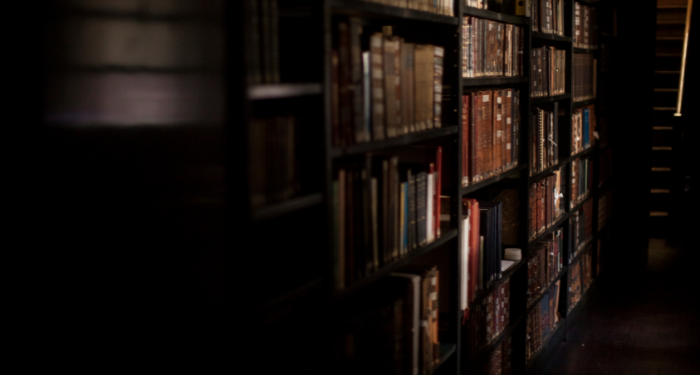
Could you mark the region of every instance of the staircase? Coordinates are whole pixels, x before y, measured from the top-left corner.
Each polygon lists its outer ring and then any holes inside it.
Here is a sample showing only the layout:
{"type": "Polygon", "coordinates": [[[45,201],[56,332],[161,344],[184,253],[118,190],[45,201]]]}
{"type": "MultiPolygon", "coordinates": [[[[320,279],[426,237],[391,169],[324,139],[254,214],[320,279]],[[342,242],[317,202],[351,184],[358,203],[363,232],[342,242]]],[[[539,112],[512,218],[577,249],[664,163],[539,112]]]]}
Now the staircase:
{"type": "Polygon", "coordinates": [[[650,237],[668,238],[671,233],[672,223],[674,219],[673,203],[680,190],[679,176],[682,172],[678,162],[681,142],[680,117],[674,117],[678,97],[688,0],[657,0],[656,41],[654,93],[654,116],[652,125],[653,139],[652,144],[650,200],[650,237]]]}

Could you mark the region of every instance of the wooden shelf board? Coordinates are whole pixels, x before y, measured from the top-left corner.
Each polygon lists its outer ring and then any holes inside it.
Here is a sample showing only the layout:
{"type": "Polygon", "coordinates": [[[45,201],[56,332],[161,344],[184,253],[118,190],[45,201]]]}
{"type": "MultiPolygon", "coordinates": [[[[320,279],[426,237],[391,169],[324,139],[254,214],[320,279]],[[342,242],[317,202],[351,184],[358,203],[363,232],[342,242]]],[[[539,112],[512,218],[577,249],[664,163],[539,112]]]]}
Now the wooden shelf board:
{"type": "Polygon", "coordinates": [[[568,162],[568,158],[564,158],[566,159],[561,160],[556,164],[536,173],[528,178],[528,182],[530,183],[534,183],[551,174],[553,171],[562,167],[568,162]]]}
{"type": "Polygon", "coordinates": [[[597,102],[597,98],[593,98],[591,99],[580,101],[574,101],[573,103],[573,107],[580,107],[598,103],[597,102]]]}
{"type": "Polygon", "coordinates": [[[561,42],[570,43],[572,42],[572,38],[570,37],[561,36],[553,34],[550,34],[538,32],[531,32],[531,35],[533,39],[545,40],[561,42]]]}
{"type": "Polygon", "coordinates": [[[534,105],[552,103],[558,101],[566,100],[571,98],[571,94],[565,94],[561,95],[542,97],[531,97],[530,100],[530,106],[534,105]]]}
{"type": "Polygon", "coordinates": [[[398,7],[382,4],[357,0],[329,0],[330,9],[334,13],[370,17],[393,18],[399,18],[409,20],[421,21],[451,25],[459,25],[459,20],[457,17],[449,16],[428,12],[398,7]]]}
{"type": "Polygon", "coordinates": [[[282,83],[280,84],[262,84],[250,86],[248,90],[248,96],[250,100],[258,100],[279,99],[322,94],[322,83],[282,83]]]}
{"type": "Polygon", "coordinates": [[[546,236],[550,234],[557,228],[568,218],[568,214],[565,212],[560,215],[560,216],[553,224],[542,233],[538,235],[533,239],[528,242],[528,248],[543,240],[546,236]]]}
{"type": "Polygon", "coordinates": [[[484,9],[479,9],[471,7],[465,5],[463,8],[463,14],[466,16],[475,16],[481,18],[524,26],[531,24],[529,18],[518,16],[506,14],[484,9]]]}
{"type": "Polygon", "coordinates": [[[508,178],[522,171],[527,169],[527,164],[520,164],[507,171],[500,174],[478,182],[474,184],[461,188],[461,196],[481,189],[485,187],[508,178]]]}
{"type": "Polygon", "coordinates": [[[468,78],[462,77],[462,83],[463,87],[467,88],[487,86],[506,85],[512,85],[526,83],[529,81],[527,76],[520,76],[516,77],[488,77],[472,78],[468,78]]]}
{"type": "Polygon", "coordinates": [[[320,204],[323,202],[323,196],[320,192],[314,194],[310,194],[289,199],[278,203],[272,204],[253,210],[252,217],[253,221],[259,221],[266,220],[284,215],[302,209],[320,204]]]}
{"type": "Polygon", "coordinates": [[[375,141],[347,146],[345,149],[337,148],[332,149],[330,153],[333,158],[336,158],[344,156],[360,154],[388,148],[407,145],[418,142],[446,136],[458,133],[458,126],[452,125],[441,128],[421,131],[379,141],[375,141]]]}
{"type": "Polygon", "coordinates": [[[592,49],[586,48],[574,47],[573,49],[574,51],[572,52],[579,54],[595,54],[599,52],[599,49],[592,49]]]}
{"type": "Polygon", "coordinates": [[[383,267],[378,271],[363,279],[356,282],[342,290],[336,291],[333,298],[336,300],[340,300],[365,288],[391,273],[408,264],[417,258],[439,247],[458,236],[458,229],[451,229],[448,230],[438,238],[432,242],[422,247],[410,252],[404,257],[393,262],[383,267]]]}

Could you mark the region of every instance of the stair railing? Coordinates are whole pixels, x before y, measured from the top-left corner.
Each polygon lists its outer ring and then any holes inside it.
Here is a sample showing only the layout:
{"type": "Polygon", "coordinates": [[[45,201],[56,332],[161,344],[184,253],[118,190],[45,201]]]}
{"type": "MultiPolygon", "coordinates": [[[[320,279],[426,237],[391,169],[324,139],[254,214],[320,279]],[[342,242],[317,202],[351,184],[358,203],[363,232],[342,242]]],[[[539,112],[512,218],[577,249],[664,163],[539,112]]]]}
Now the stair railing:
{"type": "Polygon", "coordinates": [[[682,100],[683,98],[684,80],[688,47],[689,32],[690,30],[691,22],[692,6],[693,0],[688,0],[687,12],[686,17],[685,28],[681,66],[679,86],[676,111],[673,116],[679,117],[682,116],[681,112],[682,100]]]}

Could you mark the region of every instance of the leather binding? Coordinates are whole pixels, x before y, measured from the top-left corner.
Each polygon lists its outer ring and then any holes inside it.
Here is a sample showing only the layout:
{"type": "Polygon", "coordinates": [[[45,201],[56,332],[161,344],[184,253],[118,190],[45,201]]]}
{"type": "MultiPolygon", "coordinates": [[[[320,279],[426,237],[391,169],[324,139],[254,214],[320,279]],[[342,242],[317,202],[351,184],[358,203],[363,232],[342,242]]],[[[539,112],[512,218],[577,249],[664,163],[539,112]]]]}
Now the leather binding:
{"type": "Polygon", "coordinates": [[[403,134],[412,133],[416,131],[413,116],[414,112],[414,88],[413,84],[414,70],[414,44],[401,42],[401,121],[403,129],[403,134]]]}
{"type": "Polygon", "coordinates": [[[462,186],[467,186],[470,182],[470,154],[472,147],[470,143],[470,106],[471,98],[469,94],[462,96],[462,186]]]}
{"type": "Polygon", "coordinates": [[[495,174],[501,173],[502,132],[503,114],[503,98],[501,90],[495,90],[493,94],[493,106],[492,129],[492,144],[491,142],[492,151],[491,156],[493,164],[491,168],[495,174]]]}
{"type": "Polygon", "coordinates": [[[504,163],[508,169],[512,168],[513,164],[513,149],[514,151],[513,143],[514,135],[513,128],[514,130],[513,111],[513,90],[509,88],[506,92],[505,99],[506,101],[505,106],[506,112],[504,122],[505,120],[505,125],[504,129],[506,136],[505,141],[504,154],[505,158],[504,163]]]}
{"type": "Polygon", "coordinates": [[[444,48],[439,46],[434,46],[434,76],[433,109],[433,128],[441,128],[442,120],[441,121],[442,113],[442,96],[443,88],[442,84],[443,74],[444,48]]]}
{"type": "Polygon", "coordinates": [[[372,106],[371,110],[372,132],[372,139],[377,141],[386,139],[385,116],[385,88],[384,79],[385,75],[383,62],[384,58],[383,46],[384,38],[381,33],[373,33],[370,38],[371,91],[371,100],[372,106]]]}

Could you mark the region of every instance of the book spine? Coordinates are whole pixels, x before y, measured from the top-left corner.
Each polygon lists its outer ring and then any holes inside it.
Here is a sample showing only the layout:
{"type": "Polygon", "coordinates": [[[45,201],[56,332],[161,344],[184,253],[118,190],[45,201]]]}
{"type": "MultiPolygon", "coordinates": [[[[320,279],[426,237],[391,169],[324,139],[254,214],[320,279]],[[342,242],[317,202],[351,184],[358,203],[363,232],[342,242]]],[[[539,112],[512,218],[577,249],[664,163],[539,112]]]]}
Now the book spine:
{"type": "Polygon", "coordinates": [[[370,38],[371,79],[371,89],[372,103],[371,107],[372,119],[372,140],[382,140],[386,138],[385,124],[384,91],[384,78],[383,55],[383,35],[380,33],[374,33],[370,38]]]}
{"type": "Polygon", "coordinates": [[[443,88],[442,83],[443,77],[444,47],[434,46],[434,92],[433,101],[434,99],[433,124],[433,128],[441,128],[442,120],[441,121],[442,113],[442,96],[443,88]]]}

